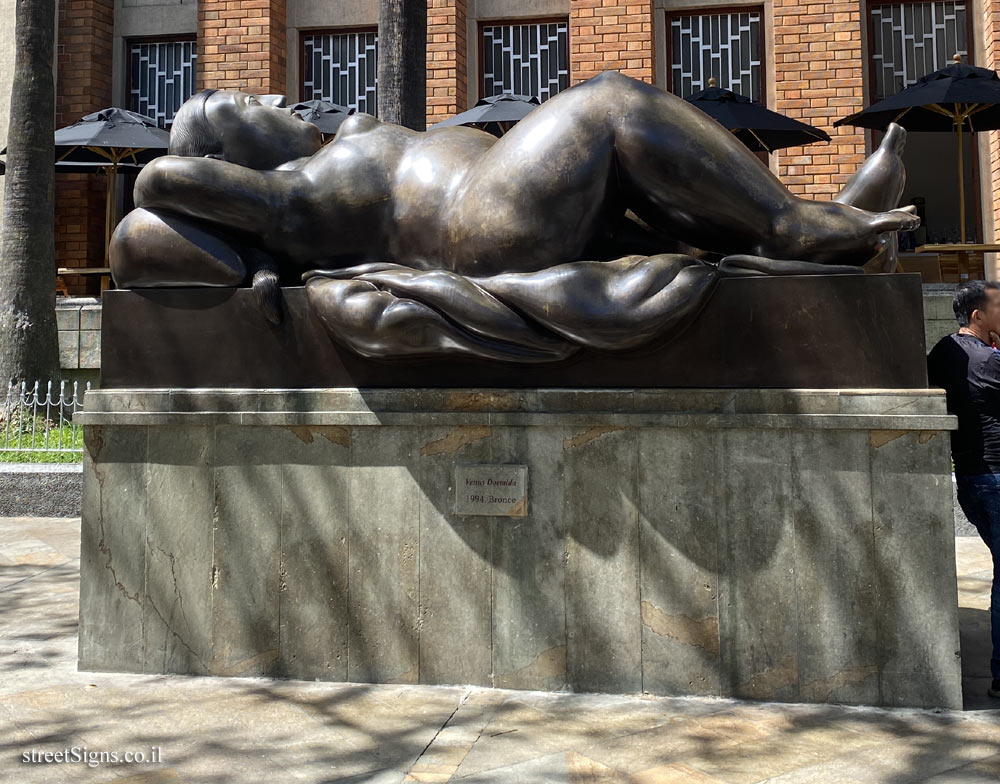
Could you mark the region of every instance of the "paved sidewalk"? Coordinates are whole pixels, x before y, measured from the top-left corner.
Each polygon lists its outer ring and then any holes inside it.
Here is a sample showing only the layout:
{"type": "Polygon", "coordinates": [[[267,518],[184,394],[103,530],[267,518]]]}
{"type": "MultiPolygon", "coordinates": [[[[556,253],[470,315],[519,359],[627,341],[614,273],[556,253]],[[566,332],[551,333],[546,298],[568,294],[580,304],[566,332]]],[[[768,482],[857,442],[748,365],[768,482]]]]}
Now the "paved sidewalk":
{"type": "Polygon", "coordinates": [[[653,698],[530,693],[459,687],[380,686],[282,681],[86,673],[76,671],[79,520],[5,518],[0,525],[0,782],[117,782],[121,784],[340,782],[465,782],[508,784],[719,782],[921,782],[975,784],[1000,781],[1000,702],[985,698],[990,564],[986,548],[974,537],[956,538],[967,710],[959,712],[762,704],[716,699],[653,698]],[[75,748],[88,753],[161,750],[162,764],[23,764],[22,754],[75,748]]]}

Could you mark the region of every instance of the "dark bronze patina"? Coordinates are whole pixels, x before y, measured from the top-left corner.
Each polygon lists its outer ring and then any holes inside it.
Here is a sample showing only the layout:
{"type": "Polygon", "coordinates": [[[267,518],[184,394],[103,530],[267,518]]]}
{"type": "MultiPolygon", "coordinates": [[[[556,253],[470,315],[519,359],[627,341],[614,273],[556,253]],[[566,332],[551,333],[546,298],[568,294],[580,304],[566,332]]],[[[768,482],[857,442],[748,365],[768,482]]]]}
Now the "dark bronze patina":
{"type": "Polygon", "coordinates": [[[460,354],[388,361],[365,357],[330,339],[315,310],[308,306],[303,288],[285,288],[286,318],[277,326],[262,319],[252,293],[246,289],[155,289],[105,292],[102,322],[102,388],[262,388],[391,387],[626,388],[684,387],[693,388],[927,388],[920,283],[917,275],[848,275],[723,279],[701,313],[681,336],[669,341],[654,339],[634,350],[610,352],[584,347],[561,361],[513,365],[460,354]]]}
{"type": "Polygon", "coordinates": [[[918,225],[911,209],[897,210],[899,132],[879,160],[864,168],[838,203],[798,199],[734,137],[705,114],[670,94],[615,73],[605,73],[546,102],[501,139],[462,126],[418,133],[359,114],[346,119],[332,143],[320,149],[317,131],[280,107],[265,105],[242,93],[203,93],[185,104],[174,123],[171,153],[147,166],[136,183],[136,210],[121,223],[113,241],[110,263],[119,287],[236,286],[252,283],[265,312],[277,323],[280,311],[276,285],[306,275],[309,304],[334,338],[367,357],[458,355],[517,362],[556,362],[584,349],[624,350],[678,332],[704,306],[719,281],[727,277],[857,271],[880,251],[891,233],[918,225]],[[670,251],[698,249],[700,258],[670,251]]]}

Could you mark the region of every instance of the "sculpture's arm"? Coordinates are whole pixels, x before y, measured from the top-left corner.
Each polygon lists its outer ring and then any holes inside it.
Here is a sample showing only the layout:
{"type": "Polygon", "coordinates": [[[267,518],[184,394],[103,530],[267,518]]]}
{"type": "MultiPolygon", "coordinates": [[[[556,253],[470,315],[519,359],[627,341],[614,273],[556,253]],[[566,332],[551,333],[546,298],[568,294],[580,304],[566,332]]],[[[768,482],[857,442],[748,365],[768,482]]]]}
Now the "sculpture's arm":
{"type": "Polygon", "coordinates": [[[291,191],[291,180],[304,177],[300,172],[281,172],[259,171],[215,159],[166,156],[154,160],[143,169],[135,184],[135,202],[137,207],[166,210],[255,234],[269,233],[269,228],[282,225],[284,208],[289,200],[283,196],[291,191]]]}

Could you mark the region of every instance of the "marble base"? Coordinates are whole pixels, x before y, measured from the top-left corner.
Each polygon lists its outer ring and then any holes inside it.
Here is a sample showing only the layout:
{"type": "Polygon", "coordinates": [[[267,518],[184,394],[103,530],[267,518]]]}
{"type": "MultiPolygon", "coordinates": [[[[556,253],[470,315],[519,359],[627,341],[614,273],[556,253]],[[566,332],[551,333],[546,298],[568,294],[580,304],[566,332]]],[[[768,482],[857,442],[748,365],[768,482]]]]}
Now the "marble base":
{"type": "Polygon", "coordinates": [[[960,708],[962,704],[948,438],[955,419],[946,414],[943,392],[930,390],[343,390],[319,391],[246,390],[92,391],[81,415],[86,440],[81,561],[80,668],[93,670],[275,676],[339,681],[482,685],[518,689],[731,696],[750,699],[960,708]],[[527,516],[463,516],[455,513],[455,465],[527,465],[527,516]]]}

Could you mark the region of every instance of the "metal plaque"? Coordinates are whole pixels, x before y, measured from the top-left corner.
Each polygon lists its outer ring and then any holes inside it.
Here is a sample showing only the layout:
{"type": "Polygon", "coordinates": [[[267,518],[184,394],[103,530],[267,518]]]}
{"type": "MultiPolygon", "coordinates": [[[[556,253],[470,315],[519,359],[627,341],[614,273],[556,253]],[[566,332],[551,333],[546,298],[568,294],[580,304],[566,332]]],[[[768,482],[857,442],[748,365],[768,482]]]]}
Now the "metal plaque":
{"type": "Polygon", "coordinates": [[[527,465],[455,465],[456,514],[463,515],[527,517],[527,465]]]}

